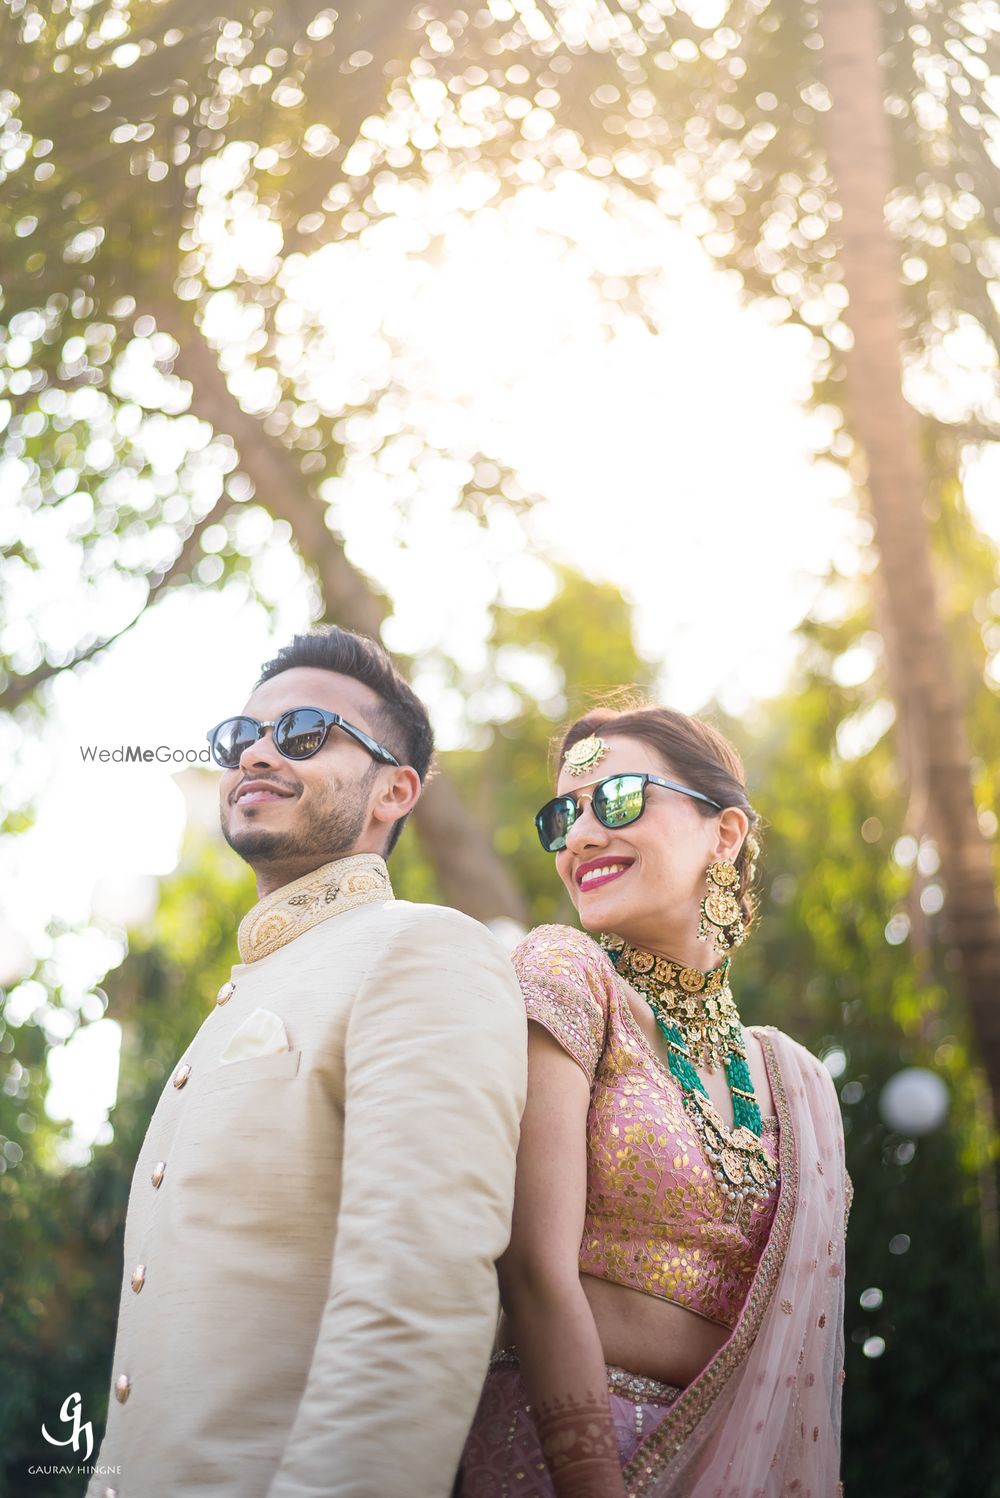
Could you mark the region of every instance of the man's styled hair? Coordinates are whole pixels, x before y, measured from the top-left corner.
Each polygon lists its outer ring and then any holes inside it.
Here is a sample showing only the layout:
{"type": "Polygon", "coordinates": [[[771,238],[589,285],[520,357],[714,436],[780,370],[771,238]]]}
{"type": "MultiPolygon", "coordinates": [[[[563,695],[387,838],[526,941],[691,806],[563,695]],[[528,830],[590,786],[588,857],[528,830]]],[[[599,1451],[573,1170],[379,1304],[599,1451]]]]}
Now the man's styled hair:
{"type": "MultiPolygon", "coordinates": [[[[434,746],[431,724],[425,707],[399,672],[381,644],[368,637],[330,625],[298,635],[262,668],[256,687],[287,670],[303,667],[325,669],[357,680],[376,694],[380,704],[373,716],[372,727],[377,738],[394,754],[401,764],[413,767],[423,784],[429,768],[434,746]]],[[[393,850],[406,820],[405,816],[393,824],[386,844],[386,857],[393,850]]]]}

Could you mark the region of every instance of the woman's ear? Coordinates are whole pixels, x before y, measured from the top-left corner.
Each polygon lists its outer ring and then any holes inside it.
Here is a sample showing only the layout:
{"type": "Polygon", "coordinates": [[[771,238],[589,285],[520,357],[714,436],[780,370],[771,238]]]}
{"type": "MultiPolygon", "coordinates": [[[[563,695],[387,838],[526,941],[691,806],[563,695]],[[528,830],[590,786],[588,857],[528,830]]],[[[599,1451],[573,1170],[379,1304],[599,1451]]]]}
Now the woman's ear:
{"type": "Polygon", "coordinates": [[[718,819],[718,836],[716,846],[716,858],[734,862],[741,848],[749,830],[749,819],[740,807],[729,807],[722,811],[718,819]]]}

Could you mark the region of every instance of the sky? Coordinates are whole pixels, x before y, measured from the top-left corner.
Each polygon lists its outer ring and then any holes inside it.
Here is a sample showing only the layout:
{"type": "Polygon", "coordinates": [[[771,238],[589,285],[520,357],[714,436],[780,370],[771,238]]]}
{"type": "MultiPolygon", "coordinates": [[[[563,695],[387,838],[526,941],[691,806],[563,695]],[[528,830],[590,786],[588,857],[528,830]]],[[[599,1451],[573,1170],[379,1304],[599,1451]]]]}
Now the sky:
{"type": "MultiPolygon", "coordinates": [[[[455,216],[452,205],[422,202],[356,242],[298,258],[284,274],[288,360],[302,361],[301,327],[321,329],[301,375],[301,398],[335,410],[391,358],[395,387],[377,452],[363,417],[345,422],[348,469],[325,494],[351,560],[387,590],[394,603],[385,642],[412,657],[443,650],[470,671],[482,663],[489,601],[534,608],[550,597],[556,561],[615,584],[634,607],[639,646],[661,668],[660,699],[693,712],[715,696],[735,714],[782,687],[795,655],[794,627],[820,600],[830,564],[850,574],[868,534],[841,468],[816,456],[834,429],[834,414],[809,410],[809,334],[770,322],[764,308],[744,306],[731,279],[713,266],[693,236],[644,212],[611,215],[596,184],[566,184],[555,194],[528,189],[510,204],[455,216]],[[480,451],[515,470],[525,490],[540,495],[525,533],[501,514],[485,528],[452,511],[456,467],[447,454],[480,451]],[[636,275],[642,279],[647,319],[609,315],[608,307],[636,275]],[[440,454],[429,458],[412,431],[421,431],[440,454]],[[433,256],[421,253],[443,223],[433,256]]],[[[281,529],[271,531],[254,564],[254,579],[272,606],[272,616],[237,583],[172,591],[94,663],[51,683],[51,711],[18,775],[38,792],[38,823],[0,853],[0,982],[15,983],[9,1002],[14,1020],[34,1011],[43,993],[15,979],[53,916],[68,928],[53,954],[89,1025],[51,1055],[50,1112],[74,1118],[77,1158],[105,1134],[117,1073],[118,1030],[91,991],[122,952],[120,927],[154,908],[157,881],[175,868],[189,808],[172,766],[85,763],[80,748],[139,743],[184,751],[202,748],[207,727],[241,708],[264,659],[313,617],[314,599],[281,529]]],[[[465,706],[430,668],[414,680],[428,702],[442,748],[459,745],[470,735],[465,706]]],[[[218,254],[251,266],[278,253],[271,227],[254,219],[215,226],[218,254]]],[[[237,343],[246,320],[223,285],[207,309],[206,330],[222,345],[237,343]]],[[[984,526],[1000,536],[995,511],[996,457],[969,476],[970,500],[984,526]]],[[[247,362],[232,378],[247,406],[269,395],[247,362]]],[[[46,1023],[58,1039],[72,1021],[51,1010],[46,1023]]]]}

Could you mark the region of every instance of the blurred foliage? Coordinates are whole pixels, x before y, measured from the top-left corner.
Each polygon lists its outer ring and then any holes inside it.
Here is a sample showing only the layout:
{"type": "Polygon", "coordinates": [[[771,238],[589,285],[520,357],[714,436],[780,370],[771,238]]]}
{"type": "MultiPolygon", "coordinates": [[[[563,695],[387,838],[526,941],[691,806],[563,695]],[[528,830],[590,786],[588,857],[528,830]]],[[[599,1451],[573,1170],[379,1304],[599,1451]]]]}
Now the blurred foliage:
{"type": "Polygon", "coordinates": [[[976,1065],[961,1005],[950,990],[939,916],[924,916],[919,901],[935,884],[934,844],[901,837],[906,805],[890,734],[864,733],[880,690],[878,670],[861,686],[844,688],[834,678],[835,663],[870,635],[861,618],[852,626],[810,626],[803,664],[786,697],[764,707],[753,724],[721,723],[745,749],[749,779],[765,821],[761,921],[738,967],[744,1020],[778,1024],[820,1055],[843,1052],[837,1083],[842,1099],[848,1166],[856,1189],[848,1234],[843,1476],[848,1495],[1000,1493],[1000,1436],[990,1415],[990,1391],[1000,1374],[1000,1299],[995,1182],[995,1145],[984,1078],[976,1065]],[[911,1140],[891,1131],[878,1113],[879,1092],[894,1074],[908,1065],[931,1068],[948,1086],[951,1112],[944,1126],[925,1138],[911,1140]]]}
{"type": "MultiPolygon", "coordinates": [[[[838,205],[825,169],[819,7],[807,0],[578,5],[494,2],[466,10],[405,3],[329,8],[298,0],[270,9],[233,0],[222,11],[179,0],[123,6],[116,0],[3,0],[0,45],[9,64],[0,101],[0,422],[6,421],[6,477],[20,498],[6,520],[1,575],[12,621],[0,632],[0,685],[65,666],[122,629],[169,584],[253,576],[252,556],[289,533],[274,527],[276,496],[254,490],[249,451],[263,443],[295,459],[283,472],[320,506],[331,504],[348,442],[371,457],[405,437],[432,455],[437,445],[392,361],[392,336],[378,329],[381,353],[343,372],[344,346],[308,298],[295,295],[304,271],[350,278],[351,260],[338,252],[398,220],[405,256],[430,262],[451,221],[526,187],[551,186],[571,172],[603,186],[609,207],[638,197],[697,237],[779,321],[794,320],[809,332],[828,459],[850,465],[854,453],[839,357],[851,337],[842,318],[848,300],[837,258],[838,205]],[[52,572],[53,547],[62,551],[87,628],[80,633],[57,622],[39,572],[52,572]],[[206,374],[191,390],[168,373],[176,357],[206,374]],[[226,380],[206,405],[207,363],[226,380]],[[424,222],[413,225],[413,202],[425,204],[424,222]]],[[[881,6],[895,188],[888,207],[908,300],[906,358],[914,397],[933,417],[930,440],[988,441],[1000,432],[996,387],[999,180],[994,90],[1000,22],[993,0],[930,7],[897,0],[881,6]],[[943,395],[942,380],[957,370],[966,382],[960,409],[943,395]]],[[[610,303],[649,315],[643,292],[660,268],[609,278],[593,265],[610,303]]],[[[524,497],[456,483],[453,508],[484,518],[492,503],[524,497]]]]}

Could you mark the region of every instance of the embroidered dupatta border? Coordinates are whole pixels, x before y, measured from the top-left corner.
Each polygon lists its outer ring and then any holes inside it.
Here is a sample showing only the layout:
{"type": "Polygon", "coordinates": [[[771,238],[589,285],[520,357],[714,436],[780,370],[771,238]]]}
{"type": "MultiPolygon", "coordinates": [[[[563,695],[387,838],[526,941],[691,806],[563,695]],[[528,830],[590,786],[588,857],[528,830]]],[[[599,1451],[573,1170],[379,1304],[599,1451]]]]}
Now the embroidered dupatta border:
{"type": "Polygon", "coordinates": [[[774,1046],[764,1027],[754,1027],[761,1041],[778,1116],[780,1184],[774,1222],[744,1306],[733,1333],[694,1381],[690,1384],[651,1434],[640,1444],[624,1471],[629,1498],[645,1498],[652,1480],[658,1478],[714,1404],[749,1353],[771,1301],[784,1264],[798,1197],[799,1164],[797,1144],[792,1127],[789,1099],[774,1046]]]}

